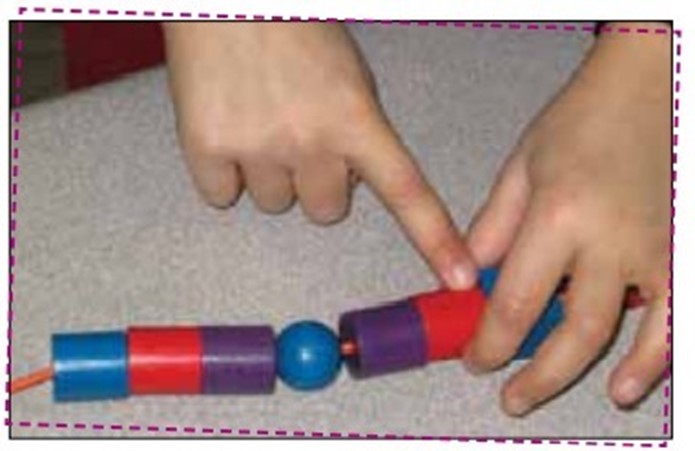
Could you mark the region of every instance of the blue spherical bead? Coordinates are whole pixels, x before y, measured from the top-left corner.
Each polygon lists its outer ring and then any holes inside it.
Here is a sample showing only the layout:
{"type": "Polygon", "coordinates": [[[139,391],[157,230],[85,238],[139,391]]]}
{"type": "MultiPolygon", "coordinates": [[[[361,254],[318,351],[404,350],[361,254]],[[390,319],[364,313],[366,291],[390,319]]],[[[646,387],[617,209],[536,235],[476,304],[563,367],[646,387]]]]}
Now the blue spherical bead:
{"type": "Polygon", "coordinates": [[[320,323],[312,321],[301,321],[293,324],[284,329],[277,339],[277,368],[278,376],[288,385],[299,390],[314,390],[322,388],[330,384],[336,377],[340,369],[341,359],[338,339],[332,330],[320,323]]]}

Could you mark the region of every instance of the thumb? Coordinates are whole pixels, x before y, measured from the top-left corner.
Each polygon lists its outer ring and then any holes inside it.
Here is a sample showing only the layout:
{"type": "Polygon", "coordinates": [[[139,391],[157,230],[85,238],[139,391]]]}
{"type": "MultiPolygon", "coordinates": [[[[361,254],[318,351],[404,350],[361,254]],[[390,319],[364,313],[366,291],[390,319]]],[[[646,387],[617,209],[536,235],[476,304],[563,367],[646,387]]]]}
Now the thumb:
{"type": "Polygon", "coordinates": [[[530,189],[525,170],[523,158],[520,153],[516,152],[509,158],[500,172],[489,196],[486,202],[476,214],[469,231],[469,241],[472,252],[478,264],[482,266],[491,266],[499,263],[510,248],[525,214],[530,196],[530,189]]]}

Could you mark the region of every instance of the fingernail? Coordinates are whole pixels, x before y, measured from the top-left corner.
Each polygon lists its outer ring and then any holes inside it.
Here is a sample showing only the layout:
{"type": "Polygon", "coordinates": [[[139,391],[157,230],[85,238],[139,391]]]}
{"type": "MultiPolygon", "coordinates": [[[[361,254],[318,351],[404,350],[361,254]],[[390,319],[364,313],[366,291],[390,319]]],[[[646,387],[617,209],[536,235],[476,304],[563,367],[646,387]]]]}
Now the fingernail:
{"type": "Polygon", "coordinates": [[[532,406],[525,398],[521,397],[511,397],[506,401],[505,406],[505,410],[508,414],[512,416],[519,417],[524,415],[530,411],[532,406]]]}
{"type": "Polygon", "coordinates": [[[642,396],[644,389],[641,383],[637,380],[633,378],[629,378],[619,385],[617,389],[616,396],[618,398],[618,402],[622,404],[631,404],[635,402],[642,396]]]}
{"type": "Polygon", "coordinates": [[[461,264],[456,264],[445,273],[444,281],[449,289],[454,290],[463,290],[468,289],[475,283],[475,277],[467,265],[461,264]]]}

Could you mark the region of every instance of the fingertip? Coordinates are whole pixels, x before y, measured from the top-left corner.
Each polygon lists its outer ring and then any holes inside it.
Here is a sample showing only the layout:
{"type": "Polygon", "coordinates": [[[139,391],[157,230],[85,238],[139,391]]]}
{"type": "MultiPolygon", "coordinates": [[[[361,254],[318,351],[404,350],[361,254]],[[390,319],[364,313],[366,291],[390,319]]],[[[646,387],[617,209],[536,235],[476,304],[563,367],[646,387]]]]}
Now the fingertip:
{"type": "Polygon", "coordinates": [[[476,285],[478,278],[478,267],[464,239],[445,210],[434,209],[426,220],[419,223],[413,222],[410,227],[404,222],[405,231],[413,244],[433,272],[438,278],[444,288],[454,291],[462,291],[471,289],[476,285]]]}
{"type": "Polygon", "coordinates": [[[516,382],[514,378],[512,378],[505,383],[500,394],[500,402],[503,412],[510,417],[519,418],[524,416],[533,410],[534,405],[531,399],[525,395],[516,382]]]}
{"type": "Polygon", "coordinates": [[[614,370],[610,377],[608,385],[608,396],[618,409],[630,410],[635,408],[648,396],[652,389],[660,380],[651,380],[655,377],[649,374],[654,372],[653,369],[634,367],[630,366],[635,364],[627,358],[614,370]]]}
{"type": "Polygon", "coordinates": [[[295,197],[293,193],[288,193],[282,196],[274,199],[256,200],[256,204],[259,210],[268,215],[281,215],[291,210],[295,203],[295,197]]]}
{"type": "Polygon", "coordinates": [[[234,205],[239,198],[242,188],[236,165],[223,159],[206,156],[196,156],[187,158],[187,160],[193,184],[201,200],[209,206],[219,209],[226,209],[234,205]]]}
{"type": "Polygon", "coordinates": [[[207,197],[203,196],[202,199],[207,205],[215,209],[220,210],[226,210],[234,206],[234,201],[226,201],[223,199],[219,199],[207,197]]]}
{"type": "Polygon", "coordinates": [[[618,408],[629,409],[634,408],[646,398],[660,382],[670,377],[670,345],[668,341],[668,328],[666,319],[667,305],[660,299],[666,299],[666,295],[664,294],[648,305],[631,349],[612,372],[608,385],[608,395],[618,408]]]}
{"type": "Polygon", "coordinates": [[[490,324],[489,313],[486,318],[481,318],[480,325],[475,333],[475,336],[463,353],[462,359],[464,367],[469,374],[476,376],[487,374],[497,370],[505,366],[510,358],[507,348],[506,338],[501,337],[500,334],[495,332],[495,326],[490,324]]]}
{"type": "Polygon", "coordinates": [[[505,413],[509,416],[515,418],[521,418],[525,416],[531,412],[532,408],[530,404],[524,399],[520,397],[508,397],[510,398],[503,397],[502,404],[502,408],[505,413]]]}
{"type": "Polygon", "coordinates": [[[462,359],[464,367],[469,374],[476,376],[487,374],[501,367],[505,364],[504,360],[493,356],[489,351],[485,351],[490,345],[483,342],[481,338],[482,334],[477,331],[477,335],[464,352],[462,359]]]}
{"type": "Polygon", "coordinates": [[[464,354],[462,358],[462,362],[465,369],[468,373],[474,376],[479,376],[484,374],[487,372],[485,368],[479,365],[475,356],[469,348],[464,354]]]}
{"type": "Polygon", "coordinates": [[[321,226],[328,226],[333,225],[342,221],[348,216],[348,209],[347,205],[340,205],[338,206],[333,206],[322,209],[316,209],[305,213],[312,223],[321,226]]]}
{"type": "Polygon", "coordinates": [[[642,382],[637,378],[628,376],[628,377],[621,378],[613,383],[610,390],[611,392],[611,398],[616,405],[621,408],[628,408],[632,407],[642,399],[646,392],[646,388],[642,382]]]}
{"type": "Polygon", "coordinates": [[[215,190],[209,189],[199,185],[197,189],[200,199],[206,204],[211,207],[222,210],[228,209],[235,205],[239,197],[239,190],[235,188],[219,189],[215,190]]]}
{"type": "Polygon", "coordinates": [[[259,161],[247,162],[242,166],[243,177],[247,191],[257,207],[261,212],[271,215],[277,215],[282,214],[288,211],[294,206],[296,199],[296,195],[289,170],[283,166],[277,165],[271,162],[259,161]]]}
{"type": "Polygon", "coordinates": [[[470,258],[461,258],[460,260],[452,264],[441,271],[441,278],[448,289],[456,291],[461,291],[470,289],[474,287],[477,281],[477,268],[472,262],[470,258]]]}

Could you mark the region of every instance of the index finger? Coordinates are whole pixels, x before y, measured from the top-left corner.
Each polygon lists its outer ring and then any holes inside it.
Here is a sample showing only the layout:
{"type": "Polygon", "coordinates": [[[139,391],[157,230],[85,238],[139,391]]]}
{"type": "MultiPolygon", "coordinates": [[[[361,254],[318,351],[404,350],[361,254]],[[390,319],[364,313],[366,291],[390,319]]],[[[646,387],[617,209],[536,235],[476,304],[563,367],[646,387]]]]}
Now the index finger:
{"type": "Polygon", "coordinates": [[[470,252],[447,210],[409,153],[388,124],[382,121],[375,121],[360,137],[358,142],[353,142],[353,148],[348,154],[348,162],[372,189],[386,207],[397,220],[408,237],[432,269],[449,289],[460,290],[471,288],[476,280],[476,268],[470,252]]]}

